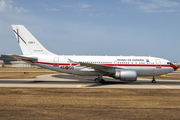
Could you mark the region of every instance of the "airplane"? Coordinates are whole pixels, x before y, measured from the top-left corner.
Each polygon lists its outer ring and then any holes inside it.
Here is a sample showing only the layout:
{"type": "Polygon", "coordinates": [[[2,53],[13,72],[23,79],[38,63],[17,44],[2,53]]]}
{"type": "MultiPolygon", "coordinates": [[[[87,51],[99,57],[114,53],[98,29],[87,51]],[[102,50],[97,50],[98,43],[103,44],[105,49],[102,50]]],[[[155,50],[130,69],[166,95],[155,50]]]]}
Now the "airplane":
{"type": "Polygon", "coordinates": [[[106,83],[102,76],[107,76],[124,81],[136,81],[138,76],[152,76],[153,78],[151,82],[156,84],[156,82],[155,78],[160,75],[170,73],[176,70],[178,68],[169,61],[165,59],[155,57],[145,56],[92,56],[88,56],[66,55],[57,55],[53,53],[52,53],[42,46],[40,42],[22,25],[12,25],[12,27],[20,47],[22,51],[23,55],[15,55],[9,54],[6,56],[10,56],[15,58],[44,68],[63,73],[74,74],[72,75],[91,76],[98,76],[94,80],[96,84],[102,83],[100,84],[106,83]]]}

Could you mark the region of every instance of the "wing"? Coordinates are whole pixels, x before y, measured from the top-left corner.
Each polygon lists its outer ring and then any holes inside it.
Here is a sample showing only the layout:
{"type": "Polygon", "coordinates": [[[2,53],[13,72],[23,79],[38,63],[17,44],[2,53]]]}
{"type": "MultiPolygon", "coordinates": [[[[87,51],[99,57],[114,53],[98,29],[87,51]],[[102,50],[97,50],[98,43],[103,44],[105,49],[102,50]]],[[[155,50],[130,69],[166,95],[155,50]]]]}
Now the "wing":
{"type": "Polygon", "coordinates": [[[7,56],[14,57],[16,59],[20,60],[33,62],[37,61],[38,58],[34,57],[27,57],[16,55],[5,55],[7,56]]]}
{"type": "MultiPolygon", "coordinates": [[[[117,69],[113,66],[109,66],[97,64],[87,63],[82,62],[78,62],[80,65],[81,66],[89,67],[95,69],[95,70],[99,70],[105,72],[111,73],[115,73],[115,69],[117,69]]],[[[121,68],[120,67],[120,69],[121,69],[121,68]]]]}
{"type": "Polygon", "coordinates": [[[95,70],[104,72],[109,73],[116,73],[114,72],[118,69],[122,69],[121,70],[125,68],[122,68],[118,67],[118,68],[114,66],[110,66],[98,64],[89,63],[81,62],[74,61],[70,59],[68,59],[70,63],[71,64],[75,63],[79,63],[78,66],[86,67],[91,68],[95,70]]]}

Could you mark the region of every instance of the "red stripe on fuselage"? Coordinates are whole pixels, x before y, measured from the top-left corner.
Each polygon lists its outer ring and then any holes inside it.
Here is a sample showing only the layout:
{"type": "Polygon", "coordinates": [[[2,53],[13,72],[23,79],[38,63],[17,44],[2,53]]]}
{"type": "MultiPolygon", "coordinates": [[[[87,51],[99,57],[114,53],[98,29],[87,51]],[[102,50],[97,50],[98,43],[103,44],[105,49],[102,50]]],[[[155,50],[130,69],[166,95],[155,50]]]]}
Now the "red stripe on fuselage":
{"type": "MultiPolygon", "coordinates": [[[[41,62],[36,62],[40,64],[52,65],[56,65],[67,66],[71,64],[67,63],[53,63],[41,62]]],[[[79,65],[77,64],[72,64],[72,66],[79,65]]]]}
{"type": "MultiPolygon", "coordinates": [[[[135,67],[170,67],[174,69],[174,71],[177,70],[177,66],[173,65],[159,65],[153,64],[155,65],[149,64],[99,64],[101,65],[110,66],[114,66],[114,67],[118,66],[122,66],[135,67]]],[[[68,66],[71,64],[69,63],[53,63],[41,62],[37,62],[40,64],[53,65],[68,66]]],[[[73,64],[71,65],[73,66],[77,65],[79,64],[75,63],[73,64]]]]}

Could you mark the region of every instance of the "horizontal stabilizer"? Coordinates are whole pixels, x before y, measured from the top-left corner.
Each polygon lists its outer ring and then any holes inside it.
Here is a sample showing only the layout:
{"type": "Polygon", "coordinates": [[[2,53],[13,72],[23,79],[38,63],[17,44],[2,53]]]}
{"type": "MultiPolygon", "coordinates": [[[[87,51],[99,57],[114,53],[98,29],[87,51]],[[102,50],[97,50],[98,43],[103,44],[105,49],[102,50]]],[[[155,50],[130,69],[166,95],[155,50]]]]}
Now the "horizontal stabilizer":
{"type": "Polygon", "coordinates": [[[39,58],[33,57],[27,57],[16,55],[5,55],[7,56],[14,57],[16,59],[26,61],[34,62],[39,58]]]}

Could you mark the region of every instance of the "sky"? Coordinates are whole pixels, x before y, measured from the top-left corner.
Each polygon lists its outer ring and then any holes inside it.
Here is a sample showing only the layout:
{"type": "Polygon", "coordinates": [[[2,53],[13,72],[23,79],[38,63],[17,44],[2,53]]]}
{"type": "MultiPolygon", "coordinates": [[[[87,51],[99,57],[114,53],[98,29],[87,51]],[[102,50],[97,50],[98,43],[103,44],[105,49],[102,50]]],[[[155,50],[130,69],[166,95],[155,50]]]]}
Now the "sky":
{"type": "Polygon", "coordinates": [[[0,0],[0,54],[13,54],[20,55],[22,54],[14,34],[11,27],[12,24],[24,25],[43,46],[50,51],[56,54],[63,55],[100,55],[117,56],[121,55],[126,56],[152,56],[167,59],[173,62],[175,61],[180,62],[179,48],[180,46],[180,0],[107,0],[37,0],[0,0]]]}

